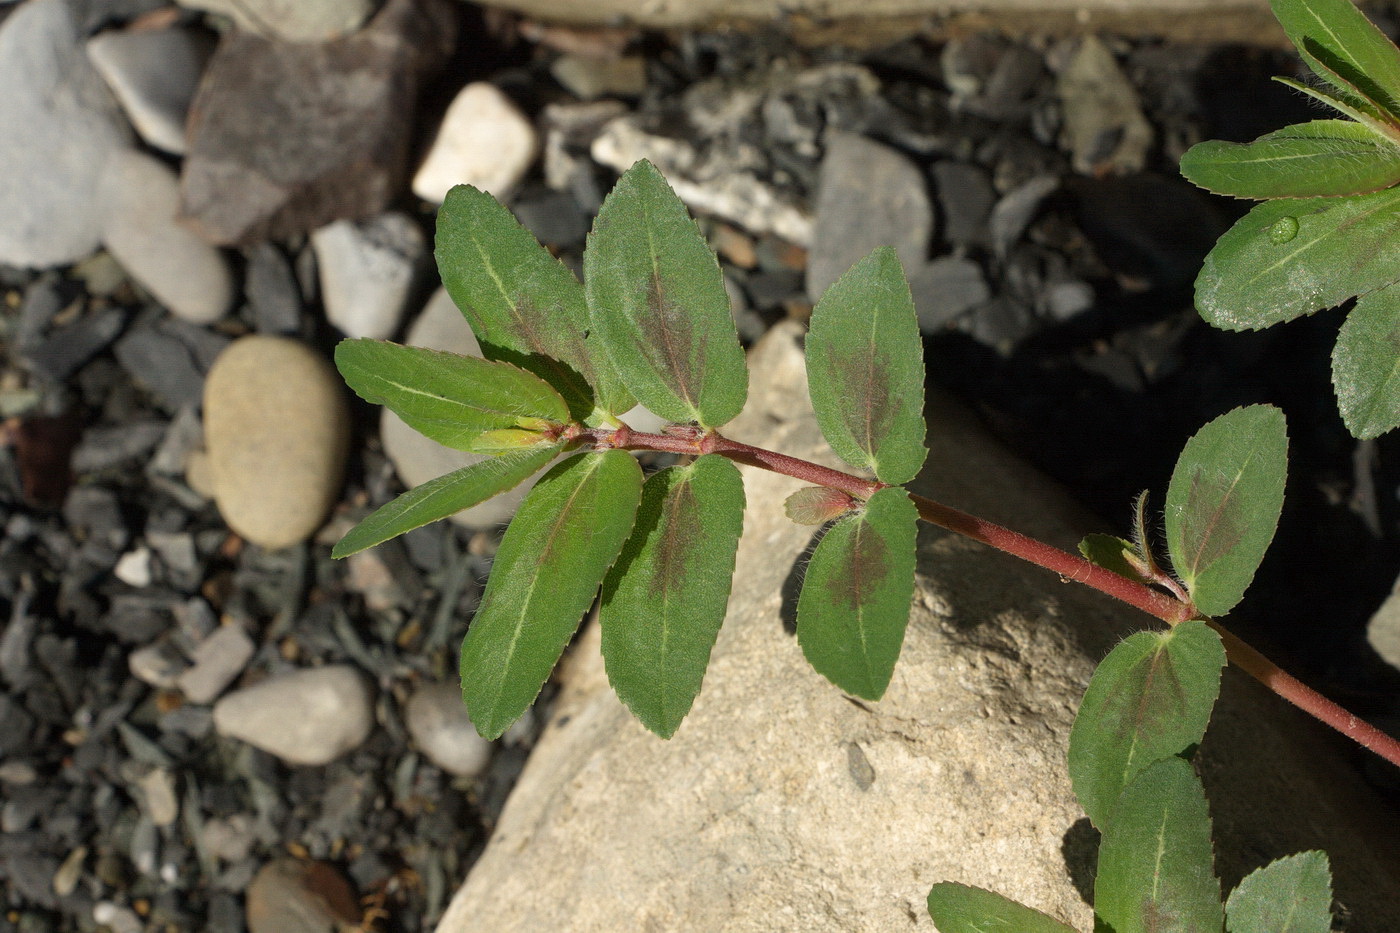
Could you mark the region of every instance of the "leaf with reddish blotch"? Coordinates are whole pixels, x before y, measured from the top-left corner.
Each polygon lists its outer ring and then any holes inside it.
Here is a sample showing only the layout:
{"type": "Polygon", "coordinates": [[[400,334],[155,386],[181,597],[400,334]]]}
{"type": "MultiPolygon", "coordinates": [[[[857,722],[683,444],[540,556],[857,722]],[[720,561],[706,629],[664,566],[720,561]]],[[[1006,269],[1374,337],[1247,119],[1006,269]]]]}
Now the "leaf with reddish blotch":
{"type": "Polygon", "coordinates": [[[727,605],[744,511],[743,483],[736,466],[719,455],[703,455],[688,465],[666,468],[646,480],[633,532],[604,581],[600,613],[603,657],[610,682],[619,697],[648,729],[665,739],[672,736],[688,712],[699,691],[727,605]]]}
{"type": "Polygon", "coordinates": [[[830,286],[814,308],[805,348],[809,390],[820,429],[835,452],[851,465],[871,471],[883,482],[900,485],[913,479],[925,461],[924,376],[922,345],[910,290],[895,250],[882,246],[860,261],[830,286]]]}
{"type": "Polygon", "coordinates": [[[1219,880],[1214,876],[1210,817],[1204,791],[1189,762],[1172,756],[1148,766],[1131,781],[1111,809],[1103,831],[1094,895],[1095,914],[1102,927],[1118,933],[1198,933],[1222,931],[1224,921],[1219,880]]]}
{"type": "Polygon", "coordinates": [[[1136,774],[1157,760],[1182,753],[1203,738],[1220,688],[1221,672],[1227,659],[1219,636],[1201,621],[1187,621],[1165,632],[1139,631],[1119,644],[1094,671],[1071,732],[1068,757],[1069,772],[1077,798],[1093,823],[1102,830],[1112,806],[1136,774]]]}
{"type": "Polygon", "coordinates": [[[540,376],[565,398],[575,419],[593,425],[633,407],[634,402],[596,338],[589,334],[590,320],[583,288],[572,272],[548,253],[518,221],[490,195],[466,184],[451,188],[438,214],[435,253],[444,287],[467,319],[486,357],[513,363],[540,376]]]}
{"type": "Polygon", "coordinates": [[[622,379],[641,404],[667,420],[719,427],[741,411],[747,393],[747,369],[718,262],[685,207],[656,168],[642,160],[623,174],[600,208],[584,256],[586,296],[593,323],[622,379]]]}
{"type": "Polygon", "coordinates": [[[901,649],[913,595],[918,511],[903,488],[885,487],[876,491],[862,507],[836,522],[820,540],[807,566],[797,609],[797,635],[800,646],[813,668],[849,694],[876,701],[885,693],[901,649]]]}
{"type": "Polygon", "coordinates": [[[564,460],[549,471],[526,496],[501,541],[484,594],[461,647],[460,677],[463,697],[475,728],[487,739],[497,739],[533,702],[594,598],[604,576],[631,532],[642,486],[641,468],[630,454],[616,449],[586,453],[564,460]]]}
{"type": "Polygon", "coordinates": [[[1198,609],[1210,617],[1229,612],[1241,599],[1272,540],[1282,508],[1287,460],[1287,434],[1283,412],[1271,406],[1257,405],[1236,409],[1211,421],[1187,442],[1174,468],[1166,499],[1166,540],[1173,567],[1198,609]]]}

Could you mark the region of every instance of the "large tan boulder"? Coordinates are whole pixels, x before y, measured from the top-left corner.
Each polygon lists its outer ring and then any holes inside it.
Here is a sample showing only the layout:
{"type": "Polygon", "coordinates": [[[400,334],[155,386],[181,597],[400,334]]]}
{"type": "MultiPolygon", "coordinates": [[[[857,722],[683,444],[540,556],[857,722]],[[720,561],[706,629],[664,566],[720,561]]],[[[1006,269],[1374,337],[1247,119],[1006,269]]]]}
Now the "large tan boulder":
{"type": "MultiPolygon", "coordinates": [[[[1093,843],[1066,779],[1065,751],[1070,725],[1093,663],[1127,632],[1150,621],[1094,593],[933,527],[921,533],[918,589],[904,653],[886,697],[875,705],[850,699],[810,670],[786,625],[795,595],[792,567],[809,543],[810,530],[787,522],[780,505],[796,482],[746,469],[749,506],[730,606],[701,695],[676,736],[666,743],[643,731],[606,687],[595,627],[576,645],[563,673],[564,691],[488,846],[450,905],[437,933],[688,931],[855,933],[933,929],[923,904],[931,883],[953,879],[997,889],[1088,931],[1091,913],[1079,891],[1092,876],[1093,843]]],[[[1400,839],[1395,820],[1337,752],[1338,746],[1250,684],[1232,678],[1204,768],[1224,838],[1220,866],[1229,884],[1267,858],[1318,846],[1332,852],[1342,901],[1355,913],[1352,932],[1400,929],[1400,839]]],[[[1088,524],[1056,487],[1003,452],[959,409],[937,400],[929,411],[932,455],[916,489],[1069,548],[1088,524]]],[[[730,436],[831,463],[808,404],[797,327],[781,326],[753,352],[750,405],[730,436]]]]}

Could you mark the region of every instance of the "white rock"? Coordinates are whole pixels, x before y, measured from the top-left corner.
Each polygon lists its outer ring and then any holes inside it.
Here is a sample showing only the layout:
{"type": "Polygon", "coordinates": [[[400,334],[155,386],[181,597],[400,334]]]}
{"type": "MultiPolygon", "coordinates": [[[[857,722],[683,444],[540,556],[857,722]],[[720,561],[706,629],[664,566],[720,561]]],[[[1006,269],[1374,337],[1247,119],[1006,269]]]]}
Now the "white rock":
{"type": "Polygon", "coordinates": [[[348,665],[332,665],[275,676],[253,686],[229,694],[216,702],[213,712],[215,729],[223,736],[238,739],[274,755],[291,764],[313,766],[325,764],[356,748],[367,738],[374,725],[373,692],[365,677],[348,665]]]}
{"type": "MultiPolygon", "coordinates": [[[[307,539],[319,528],[340,493],[349,441],[349,417],[343,382],[325,358],[306,345],[288,338],[256,335],[235,340],[217,358],[206,379],[204,389],[205,434],[209,482],[222,515],[233,530],[264,548],[283,548],[307,539]]],[[[187,459],[187,479],[194,485],[197,457],[187,459]]]]}
{"type": "Polygon", "coordinates": [[[319,271],[322,296],[328,319],[348,336],[386,339],[395,333],[400,325],[407,302],[427,251],[423,232],[412,219],[401,213],[391,212],[360,222],[341,220],[315,231],[312,236],[319,271]]]}
{"type": "Polygon", "coordinates": [[[631,97],[639,96],[646,87],[645,60],[639,56],[624,56],[613,60],[578,54],[563,54],[550,67],[551,75],[569,91],[582,100],[591,100],[608,95],[631,97]]]}
{"type": "Polygon", "coordinates": [[[412,191],[425,200],[441,203],[452,186],[459,184],[470,184],[503,200],[520,180],[533,162],[538,145],[537,134],[531,122],[504,93],[489,83],[475,82],[463,88],[448,107],[436,136],[413,180],[412,191]]]}
{"type": "Polygon", "coordinates": [[[130,908],[108,901],[100,901],[94,905],[92,913],[93,919],[96,923],[114,933],[140,933],[143,929],[143,924],[139,916],[130,908]]]}
{"type": "Polygon", "coordinates": [[[405,724],[416,745],[430,760],[449,773],[464,777],[476,777],[486,768],[492,753],[492,744],[478,734],[463,703],[460,689],[456,683],[421,685],[410,698],[405,708],[405,724]]]}
{"type": "Polygon", "coordinates": [[[231,18],[241,29],[271,38],[295,42],[317,43],[351,32],[364,24],[378,4],[376,0],[180,0],[180,5],[225,15],[231,18]]]}
{"type": "Polygon", "coordinates": [[[132,587],[141,588],[149,586],[152,580],[151,562],[152,552],[146,546],[140,546],[123,554],[118,560],[112,571],[118,579],[132,587]]]}
{"type": "Polygon", "coordinates": [[[98,35],[87,43],[87,55],[114,93],[142,139],[151,145],[167,152],[183,154],[186,148],[185,122],[190,102],[212,48],[202,35],[186,27],[150,30],[113,30],[98,35]]]}
{"type": "Polygon", "coordinates": [[[1400,669],[1400,581],[1397,582],[1391,593],[1372,616],[1368,623],[1366,633],[1367,640],[1372,649],[1385,661],[1393,667],[1400,669]]]}
{"type": "Polygon", "coordinates": [[[132,675],[142,682],[161,689],[174,689],[177,685],[180,674],[187,668],[188,664],[174,645],[167,639],[162,639],[151,644],[132,651],[128,657],[128,668],[132,675]]]}
{"type": "Polygon", "coordinates": [[[154,768],[139,779],[137,783],[144,800],[146,813],[157,827],[172,825],[178,816],[179,807],[174,778],[171,772],[163,768],[154,768]]]}
{"type": "Polygon", "coordinates": [[[179,211],[178,177],[154,157],[131,149],[109,158],[98,188],[97,212],[100,218],[102,239],[111,255],[141,284],[175,315],[195,324],[210,324],[224,315],[233,300],[233,281],[227,262],[221,252],[176,222],[179,211]]]}
{"type": "Polygon", "coordinates": [[[198,704],[212,703],[242,671],[254,653],[255,644],[239,624],[227,624],[221,626],[199,643],[191,653],[192,666],[179,675],[177,685],[190,702],[198,704]]]}
{"type": "Polygon", "coordinates": [[[76,21],[65,0],[33,0],[18,7],[0,26],[0,167],[0,262],[38,268],[76,261],[93,252],[100,243],[100,221],[93,207],[103,166],[111,155],[130,146],[131,133],[111,94],[83,52],[76,21]]]}

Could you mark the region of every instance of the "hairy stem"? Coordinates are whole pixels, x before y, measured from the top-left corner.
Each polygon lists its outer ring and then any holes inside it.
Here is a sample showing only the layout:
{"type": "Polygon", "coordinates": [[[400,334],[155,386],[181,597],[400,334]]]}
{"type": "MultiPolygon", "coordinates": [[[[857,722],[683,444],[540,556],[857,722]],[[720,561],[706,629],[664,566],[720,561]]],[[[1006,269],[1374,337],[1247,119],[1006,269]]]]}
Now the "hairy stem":
{"type": "MultiPolygon", "coordinates": [[[[1191,603],[1110,571],[1073,554],[959,510],[911,493],[921,519],[1021,558],[1058,574],[1061,578],[1089,586],[1173,625],[1197,616],[1191,603]]],[[[886,485],[804,460],[745,444],[697,427],[672,425],[663,434],[637,433],[624,425],[618,429],[596,428],[585,432],[599,448],[660,451],[689,455],[712,453],[864,499],[886,485]]],[[[1396,766],[1400,766],[1400,742],[1303,684],[1217,622],[1205,620],[1221,636],[1229,660],[1279,696],[1396,766]]]]}

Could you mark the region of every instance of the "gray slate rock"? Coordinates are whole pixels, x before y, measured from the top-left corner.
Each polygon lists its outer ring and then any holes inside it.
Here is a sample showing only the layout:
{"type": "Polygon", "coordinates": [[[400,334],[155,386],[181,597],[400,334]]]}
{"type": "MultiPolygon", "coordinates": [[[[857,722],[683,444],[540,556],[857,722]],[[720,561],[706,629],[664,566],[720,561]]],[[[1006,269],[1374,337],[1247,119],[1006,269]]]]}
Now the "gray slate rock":
{"type": "Polygon", "coordinates": [[[131,145],[131,133],[114,99],[82,50],[78,25],[64,0],[33,0],[18,7],[0,26],[0,128],[0,166],[0,262],[18,266],[43,267],[77,261],[97,249],[100,235],[99,217],[92,209],[100,175],[107,158],[131,145]]]}
{"type": "Polygon", "coordinates": [[[814,302],[841,274],[877,247],[894,245],[907,271],[924,262],[934,230],[934,218],[923,177],[916,166],[898,152],[866,138],[848,133],[830,134],[821,169],[821,180],[817,195],[816,226],[806,277],[807,294],[814,302]]]}
{"type": "Polygon", "coordinates": [[[112,90],[142,139],[153,147],[176,154],[185,152],[185,124],[190,104],[203,69],[212,50],[212,43],[206,34],[189,28],[177,26],[165,29],[115,30],[100,34],[87,42],[87,53],[93,64],[112,90]]]}
{"type": "Polygon", "coordinates": [[[401,192],[413,138],[412,123],[420,83],[449,55],[455,37],[453,8],[442,0],[390,0],[366,28],[343,38],[319,44],[281,42],[235,30],[224,35],[195,96],[189,123],[189,153],[182,172],[183,211],[203,237],[217,244],[240,245],[306,233],[342,218],[363,218],[379,213],[401,192]]]}
{"type": "Polygon", "coordinates": [[[992,296],[978,263],[968,259],[952,257],[940,257],[916,269],[908,278],[921,331],[928,334],[938,333],[954,320],[974,308],[985,303],[992,296]]]}
{"type": "Polygon", "coordinates": [[[398,331],[408,299],[423,268],[427,247],[422,230],[409,216],[390,211],[365,221],[338,221],[313,232],[311,240],[316,251],[322,298],[328,319],[349,338],[387,339],[398,331]]]}
{"type": "Polygon", "coordinates": [[[247,263],[244,287],[246,301],[251,309],[254,324],[259,333],[278,335],[296,334],[301,328],[302,298],[291,264],[276,245],[269,243],[254,244],[245,253],[247,263]]]}
{"type": "Polygon", "coordinates": [[[109,157],[99,185],[97,210],[101,218],[103,243],[129,274],[175,315],[193,324],[210,324],[222,317],[232,302],[234,286],[228,263],[220,252],[178,223],[179,191],[176,174],[155,158],[132,149],[109,157]]]}
{"type": "Polygon", "coordinates": [[[1086,35],[1057,79],[1056,88],[1063,115],[1062,145],[1071,153],[1074,170],[1086,175],[1128,174],[1142,170],[1153,139],[1153,129],[1142,112],[1137,91],[1119,66],[1111,51],[1094,35],[1086,35]]]}
{"type": "Polygon", "coordinates": [[[132,328],[114,345],[114,353],[118,361],[136,383],[148,389],[165,409],[172,411],[199,404],[204,382],[204,373],[191,348],[169,329],[153,323],[143,322],[132,328]]]}
{"type": "Polygon", "coordinates": [[[977,165],[951,161],[940,161],[931,168],[943,222],[941,236],[947,242],[958,246],[985,245],[989,239],[988,221],[997,197],[986,171],[977,165]]]}
{"type": "Polygon", "coordinates": [[[26,355],[32,368],[55,382],[61,382],[78,370],[95,355],[113,342],[122,332],[126,325],[127,313],[119,308],[109,307],[85,314],[76,321],[53,332],[26,355]]]}
{"type": "Polygon", "coordinates": [[[316,766],[326,764],[359,746],[368,736],[374,725],[373,690],[365,677],[355,668],[345,665],[330,665],[273,676],[255,685],[226,695],[214,705],[214,723],[218,734],[240,740],[268,752],[293,765],[316,766]]]}

